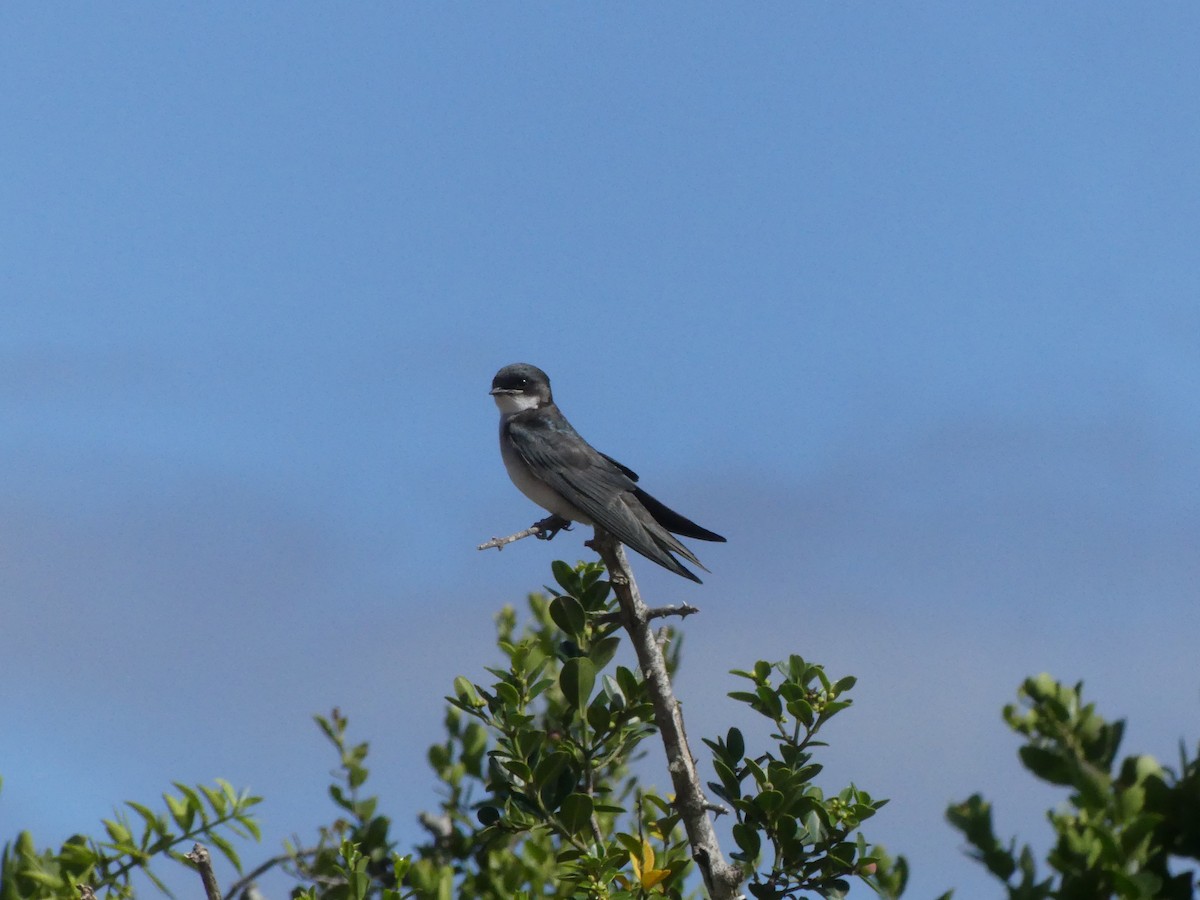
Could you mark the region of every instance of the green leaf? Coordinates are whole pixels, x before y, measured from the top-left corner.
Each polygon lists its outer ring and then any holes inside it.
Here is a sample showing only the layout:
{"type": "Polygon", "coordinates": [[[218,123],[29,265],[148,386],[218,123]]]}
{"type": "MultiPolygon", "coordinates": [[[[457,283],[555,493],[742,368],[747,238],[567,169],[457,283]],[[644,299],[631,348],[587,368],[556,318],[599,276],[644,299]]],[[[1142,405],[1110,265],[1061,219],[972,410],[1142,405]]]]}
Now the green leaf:
{"type": "Polygon", "coordinates": [[[144,805],[131,801],[126,801],[126,805],[135,810],[144,821],[147,834],[154,833],[164,837],[169,834],[169,830],[164,819],[144,805]]]}
{"type": "Polygon", "coordinates": [[[146,865],[141,868],[141,874],[145,875],[155,886],[158,890],[166,896],[170,896],[170,892],[166,886],[146,865]]]}
{"type": "Polygon", "coordinates": [[[726,761],[714,756],[713,763],[714,769],[720,779],[724,792],[724,798],[731,802],[742,797],[740,780],[726,761]]]}
{"type": "Polygon", "coordinates": [[[768,821],[774,812],[778,811],[782,806],[784,801],[784,797],[782,793],[776,790],[765,790],[756,796],[752,802],[767,814],[768,821]]]}
{"type": "Polygon", "coordinates": [[[314,720],[318,725],[327,738],[336,743],[340,740],[341,729],[336,728],[332,721],[324,716],[318,714],[313,716],[314,720]]]}
{"type": "Polygon", "coordinates": [[[190,832],[194,820],[195,812],[186,801],[164,792],[162,796],[175,823],[185,833],[190,832]]]}
{"type": "Polygon", "coordinates": [[[548,747],[548,737],[545,731],[533,728],[524,728],[515,735],[515,743],[519,751],[519,755],[531,760],[535,755],[540,753],[548,747]]]}
{"type": "Polygon", "coordinates": [[[787,711],[807,728],[811,728],[814,720],[814,715],[812,706],[805,699],[796,699],[787,703],[787,711]]]}
{"type": "Polygon", "coordinates": [[[507,707],[507,712],[512,712],[518,710],[521,706],[521,699],[519,691],[511,684],[507,682],[498,682],[494,687],[497,699],[501,702],[503,707],[507,707]]]}
{"type": "Polygon", "coordinates": [[[752,827],[744,823],[738,822],[733,825],[732,830],[733,837],[740,850],[740,854],[732,854],[735,859],[740,859],[751,862],[757,859],[761,848],[761,839],[759,833],[752,827]]]}
{"type": "Polygon", "coordinates": [[[239,801],[239,795],[237,790],[233,787],[231,783],[224,779],[219,777],[214,780],[231,803],[236,806],[239,801]]]}
{"type": "Polygon", "coordinates": [[[427,753],[427,759],[433,771],[441,777],[443,772],[451,763],[451,752],[445,745],[439,744],[431,745],[427,753]]]}
{"type": "Polygon", "coordinates": [[[215,790],[205,785],[200,785],[201,790],[207,798],[212,809],[217,817],[224,817],[227,810],[225,795],[221,791],[215,790]]]}
{"type": "Polygon", "coordinates": [[[620,639],[614,636],[601,639],[594,642],[588,656],[593,663],[597,671],[602,670],[612,659],[620,645],[620,639]]]}
{"type": "Polygon", "coordinates": [[[568,752],[557,750],[543,756],[534,769],[533,774],[533,780],[540,785],[554,779],[569,765],[573,758],[568,752]]]}
{"type": "Polygon", "coordinates": [[[581,592],[580,578],[575,569],[563,561],[557,560],[552,563],[552,572],[557,583],[568,594],[575,595],[581,592]]]}
{"type": "Polygon", "coordinates": [[[837,681],[834,686],[834,692],[838,694],[849,690],[854,687],[857,682],[857,678],[854,676],[845,676],[837,681]]]}
{"type": "Polygon", "coordinates": [[[840,700],[836,701],[827,702],[822,710],[818,719],[819,723],[823,723],[838,713],[852,705],[853,700],[840,700]]]}
{"type": "Polygon", "coordinates": [[[572,834],[578,834],[590,829],[591,818],[593,813],[594,802],[591,796],[581,793],[570,793],[563,802],[560,813],[561,820],[565,828],[572,834]]]}
{"type": "Polygon", "coordinates": [[[637,836],[622,832],[617,832],[614,836],[617,842],[631,855],[637,855],[641,853],[642,845],[641,839],[637,836]]]}
{"type": "Polygon", "coordinates": [[[460,702],[469,707],[478,707],[483,705],[476,690],[474,685],[465,677],[460,675],[455,678],[453,683],[454,687],[455,695],[460,702]]]}
{"type": "Polygon", "coordinates": [[[122,822],[106,819],[101,820],[112,842],[119,846],[132,844],[132,836],[128,828],[122,822]]]}
{"type": "Polygon", "coordinates": [[[1118,793],[1116,797],[1116,804],[1121,820],[1127,820],[1133,818],[1143,807],[1145,803],[1145,790],[1139,786],[1133,785],[1118,793]]]}
{"type": "Polygon", "coordinates": [[[756,692],[758,704],[753,707],[766,716],[776,720],[782,717],[783,713],[782,701],[778,694],[766,684],[759,686],[756,692]]]}
{"type": "Polygon", "coordinates": [[[543,759],[536,768],[534,774],[534,781],[543,804],[548,811],[555,811],[576,787],[577,781],[575,773],[571,767],[572,757],[563,751],[556,751],[543,759]]]}
{"type": "Polygon", "coordinates": [[[521,782],[527,784],[532,781],[533,777],[530,767],[524,762],[518,759],[504,758],[498,760],[501,767],[512,775],[521,782]]]}
{"type": "Polygon", "coordinates": [[[560,687],[565,698],[576,709],[586,708],[593,689],[596,676],[596,671],[592,662],[585,657],[578,657],[564,662],[560,675],[560,687]]]}
{"type": "Polygon", "coordinates": [[[486,730],[476,722],[472,722],[466,728],[462,737],[462,757],[471,758],[481,755],[486,748],[487,736],[486,730]]]}
{"type": "Polygon", "coordinates": [[[200,815],[202,821],[207,824],[209,821],[204,805],[198,793],[191,787],[183,783],[177,781],[172,783],[185,797],[190,808],[200,815]]]}
{"type": "Polygon", "coordinates": [[[600,733],[607,731],[611,723],[611,715],[602,692],[591,703],[587,711],[587,721],[589,725],[595,732],[600,733]]]}
{"type": "Polygon", "coordinates": [[[227,839],[220,835],[213,832],[208,832],[205,837],[205,840],[210,842],[219,849],[238,872],[242,871],[240,860],[232,845],[227,839]]]}
{"type": "Polygon", "coordinates": [[[616,710],[623,709],[626,705],[626,701],[623,693],[616,679],[612,675],[606,674],[601,677],[601,688],[606,698],[611,709],[616,710]]]}
{"type": "Polygon", "coordinates": [[[1072,768],[1061,752],[1030,745],[1019,748],[1019,755],[1026,768],[1036,776],[1052,784],[1059,785],[1072,785],[1072,768]]]}
{"type": "Polygon", "coordinates": [[[728,730],[726,738],[727,759],[738,764],[745,754],[745,744],[743,736],[739,729],[732,727],[728,730]]]}
{"type": "Polygon", "coordinates": [[[764,785],[768,780],[767,775],[757,761],[747,758],[743,762],[745,768],[754,778],[756,784],[760,786],[764,785]]]}
{"type": "Polygon", "coordinates": [[[255,841],[261,841],[261,829],[255,819],[250,816],[242,815],[237,816],[237,822],[241,824],[255,841]]]}
{"type": "Polygon", "coordinates": [[[611,588],[611,584],[606,580],[597,579],[594,583],[587,587],[580,598],[589,611],[595,611],[602,608],[609,595],[611,588]]]}
{"type": "Polygon", "coordinates": [[[815,809],[804,817],[803,825],[810,841],[814,842],[818,842],[824,839],[825,831],[821,816],[818,810],[815,809]]]}
{"type": "Polygon", "coordinates": [[[340,784],[331,784],[328,788],[328,792],[331,798],[338,807],[349,812],[353,812],[354,805],[352,799],[348,797],[340,784]]]}
{"type": "Polygon", "coordinates": [[[555,684],[554,678],[544,678],[540,679],[529,687],[527,693],[530,700],[534,700],[555,684]]]}
{"type": "Polygon", "coordinates": [[[624,666],[618,666],[615,672],[616,680],[624,697],[630,704],[635,702],[643,695],[643,687],[639,678],[628,668],[624,666]]]}
{"type": "Polygon", "coordinates": [[[586,629],[586,614],[582,605],[574,597],[567,595],[559,595],[552,600],[549,607],[549,612],[552,620],[562,631],[574,637],[579,637],[583,635],[586,629]]]}

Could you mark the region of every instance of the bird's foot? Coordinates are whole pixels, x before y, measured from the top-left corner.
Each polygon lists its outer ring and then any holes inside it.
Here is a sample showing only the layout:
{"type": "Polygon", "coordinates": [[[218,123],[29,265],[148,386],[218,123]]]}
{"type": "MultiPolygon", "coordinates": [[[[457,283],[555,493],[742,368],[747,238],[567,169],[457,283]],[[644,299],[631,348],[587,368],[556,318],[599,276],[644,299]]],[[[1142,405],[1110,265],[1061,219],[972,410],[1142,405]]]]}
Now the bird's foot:
{"type": "Polygon", "coordinates": [[[554,538],[560,530],[571,530],[571,521],[556,515],[552,515],[535,523],[533,527],[537,529],[536,536],[539,540],[550,540],[554,538]]]}

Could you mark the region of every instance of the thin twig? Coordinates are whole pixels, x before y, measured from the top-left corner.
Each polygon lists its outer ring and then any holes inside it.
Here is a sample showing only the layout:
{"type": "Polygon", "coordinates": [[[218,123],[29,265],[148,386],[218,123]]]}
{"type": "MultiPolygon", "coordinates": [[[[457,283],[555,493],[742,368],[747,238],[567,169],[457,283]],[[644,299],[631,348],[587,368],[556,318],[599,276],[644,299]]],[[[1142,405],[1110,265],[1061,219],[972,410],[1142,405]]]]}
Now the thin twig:
{"type": "Polygon", "coordinates": [[[479,545],[476,549],[483,550],[494,548],[501,550],[508,544],[532,536],[540,536],[544,534],[551,536],[565,527],[561,518],[555,515],[551,515],[535,523],[528,528],[514,534],[504,537],[495,537],[479,545]]]}
{"type": "Polygon", "coordinates": [[[197,842],[185,857],[196,865],[201,877],[207,900],[221,900],[222,895],[212,867],[211,856],[207,848],[197,842]]]}
{"type": "Polygon", "coordinates": [[[705,804],[705,808],[719,818],[722,815],[729,814],[729,808],[721,804],[710,801],[705,804]]]}
{"type": "Polygon", "coordinates": [[[675,803],[686,831],[693,859],[702,873],[707,891],[712,900],[736,900],[742,896],[737,889],[744,876],[740,869],[725,860],[708,813],[709,802],[704,795],[695,761],[688,746],[680,705],[673,693],[662,651],[649,624],[649,610],[642,600],[622,545],[614,538],[597,526],[594,539],[588,543],[603,559],[621,608],[622,622],[632,641],[654,709],[656,722],[666,751],[669,772],[676,795],[675,803]]]}
{"type": "Polygon", "coordinates": [[[236,900],[239,893],[246,890],[251,884],[268,871],[276,866],[308,856],[315,856],[320,852],[320,848],[316,847],[278,855],[269,859],[231,885],[226,894],[227,900],[236,900]]]}

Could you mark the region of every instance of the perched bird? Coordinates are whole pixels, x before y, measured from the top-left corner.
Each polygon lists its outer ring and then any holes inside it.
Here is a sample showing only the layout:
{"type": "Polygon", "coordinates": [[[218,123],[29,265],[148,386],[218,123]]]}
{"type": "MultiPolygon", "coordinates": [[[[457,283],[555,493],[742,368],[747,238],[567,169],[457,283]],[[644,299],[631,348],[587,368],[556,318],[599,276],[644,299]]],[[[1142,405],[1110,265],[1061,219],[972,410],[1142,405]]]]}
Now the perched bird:
{"type": "Polygon", "coordinates": [[[589,445],[568,422],[554,402],[548,376],[534,365],[519,363],[503,367],[494,377],[490,393],[500,411],[500,445],[503,460],[511,480],[527,497],[556,517],[547,539],[572,522],[600,526],[630,548],[675,573],[699,583],[700,579],[671,554],[677,554],[704,570],[698,558],[673,535],[723,542],[727,539],[705,529],[665,506],[638,486],[635,472],[589,445]]]}

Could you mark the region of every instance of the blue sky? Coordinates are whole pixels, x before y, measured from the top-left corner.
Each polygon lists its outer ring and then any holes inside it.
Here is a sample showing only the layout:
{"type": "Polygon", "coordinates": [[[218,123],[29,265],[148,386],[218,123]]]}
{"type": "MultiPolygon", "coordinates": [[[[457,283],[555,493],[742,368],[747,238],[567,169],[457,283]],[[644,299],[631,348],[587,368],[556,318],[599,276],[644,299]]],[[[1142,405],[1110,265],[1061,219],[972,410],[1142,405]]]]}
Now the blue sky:
{"type": "Polygon", "coordinates": [[[560,405],[587,439],[640,472],[650,490],[730,541],[696,548],[713,573],[700,588],[645,564],[638,570],[651,600],[693,602],[679,687],[696,742],[736,718],[727,670],[795,652],[860,678],[856,706],[830,734],[829,785],[850,779],[892,801],[867,832],[913,862],[912,897],[1001,895],[962,855],[942,810],[977,789],[996,799],[998,828],[1044,844],[1043,810],[1060,798],[1023,778],[998,712],[1022,677],[1044,670],[1086,686],[1105,714],[1131,717],[1126,749],[1173,760],[1178,739],[1197,740],[1200,504],[1200,167],[1200,9],[1184,4],[617,5],[525,4],[58,5],[13,2],[0,9],[0,296],[0,437],[6,472],[0,483],[0,825],[6,838],[26,827],[46,846],[94,824],[124,799],[153,800],[171,780],[226,779],[265,795],[266,853],[331,817],[320,785],[333,762],[309,717],[339,704],[373,749],[375,781],[403,839],[417,840],[416,812],[437,802],[423,752],[438,737],[442,698],[456,674],[485,678],[495,610],[547,582],[551,559],[587,557],[579,533],[480,555],[477,542],[524,527],[540,515],[507,481],[497,451],[489,379],[502,364],[527,360],[549,371],[560,405]]]}

